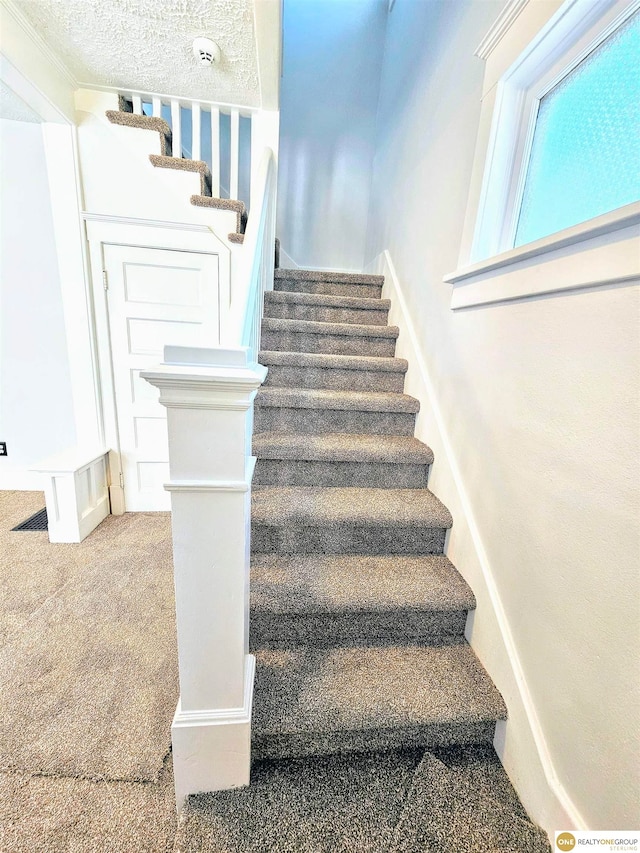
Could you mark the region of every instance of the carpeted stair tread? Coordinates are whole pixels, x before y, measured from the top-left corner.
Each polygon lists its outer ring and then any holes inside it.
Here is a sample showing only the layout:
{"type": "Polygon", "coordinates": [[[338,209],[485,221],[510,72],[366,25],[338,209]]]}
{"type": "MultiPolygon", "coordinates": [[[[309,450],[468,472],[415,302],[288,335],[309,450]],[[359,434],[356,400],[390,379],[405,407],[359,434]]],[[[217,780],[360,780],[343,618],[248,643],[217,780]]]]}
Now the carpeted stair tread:
{"type": "Polygon", "coordinates": [[[151,154],[149,157],[151,163],[156,167],[199,173],[201,181],[201,194],[205,196],[211,196],[211,174],[208,165],[205,161],[169,156],[151,154]]]}
{"type": "Polygon", "coordinates": [[[475,608],[475,598],[470,588],[448,559],[442,555],[407,556],[307,555],[287,555],[253,554],[251,561],[251,612],[266,611],[276,614],[309,613],[389,612],[410,608],[425,610],[457,611],[475,608]]]}
{"type": "Polygon", "coordinates": [[[131,112],[126,112],[118,110],[108,110],[106,113],[108,120],[112,123],[140,129],[148,129],[171,136],[171,129],[168,123],[162,118],[135,114],[131,112]]]}
{"type": "Polygon", "coordinates": [[[284,366],[298,368],[310,368],[372,371],[390,373],[406,373],[409,364],[405,359],[386,357],[345,355],[339,354],[285,352],[277,351],[260,351],[258,361],[265,366],[284,366]]]}
{"type": "Polygon", "coordinates": [[[405,436],[379,436],[367,434],[335,434],[327,433],[316,435],[272,432],[253,434],[253,454],[260,459],[278,459],[317,460],[341,462],[389,462],[422,464],[427,465],[433,463],[433,452],[428,446],[413,437],[405,436]]]}
{"type": "Polygon", "coordinates": [[[328,488],[320,487],[282,487],[258,486],[253,489],[252,504],[252,522],[257,525],[282,527],[303,523],[308,527],[330,527],[334,525],[375,526],[379,528],[450,528],[453,522],[449,510],[427,489],[328,488]]]}
{"type": "Polygon", "coordinates": [[[521,853],[549,853],[550,847],[547,835],[518,810],[512,810],[495,797],[491,776],[485,781],[462,770],[454,772],[434,755],[427,751],[416,771],[390,846],[390,853],[440,853],[455,844],[455,848],[476,853],[494,853],[505,850],[521,853]]]}
{"type": "Polygon", "coordinates": [[[265,317],[262,321],[262,330],[276,332],[293,332],[303,334],[334,335],[362,337],[380,337],[398,339],[400,329],[396,326],[388,326],[326,322],[265,317]]]}
{"type": "Polygon", "coordinates": [[[337,555],[300,555],[290,556],[254,554],[251,563],[251,649],[304,647],[309,646],[316,648],[381,645],[420,644],[439,645],[463,642],[468,610],[476,605],[473,594],[447,558],[442,556],[408,557],[337,555]]]}
{"type": "Polygon", "coordinates": [[[351,755],[335,755],[319,758],[254,762],[250,787],[190,796],[179,823],[174,853],[330,853],[382,853],[388,848],[416,767],[422,754],[418,749],[385,753],[363,753],[354,761],[351,755]]]}
{"type": "Polygon", "coordinates": [[[492,738],[495,721],[507,716],[503,700],[469,646],[465,643],[440,646],[371,646],[350,648],[258,650],[252,731],[252,747],[255,758],[283,757],[401,747],[446,745],[450,743],[485,742],[492,738]]]}
{"type": "Polygon", "coordinates": [[[265,305],[280,303],[341,308],[350,308],[377,311],[388,310],[391,304],[389,299],[345,296],[337,296],[329,294],[314,294],[301,292],[281,291],[272,290],[265,293],[265,305]]]}
{"type": "Polygon", "coordinates": [[[255,399],[255,406],[311,409],[350,410],[380,412],[396,412],[414,414],[420,410],[420,402],[415,398],[405,394],[390,392],[370,392],[318,389],[273,387],[262,387],[258,392],[255,399]]]}
{"type": "MultiPolygon", "coordinates": [[[[230,199],[224,199],[204,194],[190,196],[190,201],[192,205],[200,207],[207,207],[219,210],[232,212],[236,214],[236,224],[235,235],[242,235],[245,229],[247,220],[247,211],[244,202],[230,199]]],[[[243,242],[233,238],[230,233],[228,236],[231,242],[243,242]]]]}
{"type": "Polygon", "coordinates": [[[121,110],[106,110],[106,116],[110,123],[123,126],[154,131],[159,133],[160,137],[160,142],[161,154],[167,156],[171,155],[172,139],[172,132],[169,125],[163,118],[136,114],[135,113],[121,110]]]}
{"type": "Polygon", "coordinates": [[[280,268],[275,270],[274,277],[276,281],[280,279],[306,281],[319,281],[352,284],[372,284],[382,286],[384,282],[384,276],[378,275],[369,275],[358,273],[352,273],[330,272],[317,270],[293,269],[280,268]]]}

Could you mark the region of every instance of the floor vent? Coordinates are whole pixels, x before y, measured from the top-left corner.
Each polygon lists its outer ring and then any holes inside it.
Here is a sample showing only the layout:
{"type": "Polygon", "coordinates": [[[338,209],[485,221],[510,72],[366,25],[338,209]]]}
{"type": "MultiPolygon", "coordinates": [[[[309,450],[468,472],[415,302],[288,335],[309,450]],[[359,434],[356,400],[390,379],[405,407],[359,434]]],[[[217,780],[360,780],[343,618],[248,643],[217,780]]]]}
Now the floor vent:
{"type": "Polygon", "coordinates": [[[24,521],[11,529],[14,531],[44,531],[48,530],[48,520],[46,507],[34,514],[24,521]]]}

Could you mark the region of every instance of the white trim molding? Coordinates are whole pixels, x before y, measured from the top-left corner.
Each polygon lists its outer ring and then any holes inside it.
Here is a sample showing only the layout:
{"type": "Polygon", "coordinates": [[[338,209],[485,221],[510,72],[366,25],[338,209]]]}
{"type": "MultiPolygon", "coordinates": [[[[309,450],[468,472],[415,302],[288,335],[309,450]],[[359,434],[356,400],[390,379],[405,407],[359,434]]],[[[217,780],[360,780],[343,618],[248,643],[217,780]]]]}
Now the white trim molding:
{"type": "Polygon", "coordinates": [[[42,475],[47,511],[49,541],[53,543],[80,543],[110,514],[107,450],[103,449],[91,452],[74,448],[44,461],[32,469],[42,475]]]}
{"type": "Polygon", "coordinates": [[[52,50],[50,46],[37,32],[31,23],[12,0],[2,0],[2,4],[34,44],[42,56],[55,67],[58,72],[64,77],[71,88],[74,89],[78,88],[78,82],[72,73],[56,53],[52,50]]]}
{"type": "Polygon", "coordinates": [[[255,674],[255,656],[247,655],[245,663],[244,688],[244,700],[241,707],[224,709],[184,710],[179,700],[172,724],[173,763],[177,811],[179,812],[188,795],[202,791],[222,790],[248,785],[250,773],[251,723],[253,690],[255,674]]]}
{"type": "MultiPolygon", "coordinates": [[[[532,295],[627,280],[633,277],[636,265],[615,263],[611,274],[597,272],[588,277],[585,271],[556,276],[554,281],[545,280],[544,286],[530,275],[531,288],[525,282],[526,274],[510,289],[504,286],[507,268],[521,273],[525,264],[539,258],[547,262],[554,253],[558,255],[581,243],[585,253],[594,249],[598,240],[611,243],[617,239],[615,235],[636,224],[637,205],[629,205],[514,249],[516,227],[540,99],[589,53],[640,7],[640,0],[550,0],[510,4],[483,43],[486,64],[480,121],[469,196],[457,271],[444,279],[454,285],[452,309],[532,295]],[[488,287],[488,274],[501,273],[502,285],[488,287]]],[[[604,270],[605,263],[595,264],[604,270]]]]}
{"type": "Polygon", "coordinates": [[[23,13],[12,0],[0,0],[0,30],[2,34],[0,78],[45,121],[73,123],[75,115],[73,100],[73,93],[78,84],[71,72],[40,35],[36,31],[23,13]]]}
{"type": "Polygon", "coordinates": [[[420,399],[421,407],[416,426],[416,436],[433,447],[436,459],[430,479],[430,486],[454,513],[456,534],[471,543],[466,553],[473,553],[477,569],[461,565],[457,567],[471,583],[469,574],[473,574],[473,587],[477,597],[483,601],[484,647],[490,646],[490,660],[479,647],[476,636],[478,616],[468,621],[467,638],[496,683],[506,702],[509,714],[507,722],[498,725],[494,745],[512,779],[526,780],[525,785],[515,784],[527,811],[548,831],[559,826],[585,830],[588,825],[558,777],[527,681],[475,515],[464,476],[445,422],[435,385],[388,249],[377,257],[367,270],[385,275],[383,295],[391,299],[389,322],[400,327],[396,356],[409,360],[404,392],[420,399]],[[517,748],[510,747],[512,742],[517,743],[517,748]]]}
{"type": "Polygon", "coordinates": [[[511,27],[516,19],[530,0],[509,0],[509,1],[483,39],[476,49],[474,55],[484,60],[488,57],[502,38],[511,27]]]}
{"type": "Polygon", "coordinates": [[[635,281],[640,280],[640,254],[637,249],[640,236],[640,201],[549,236],[460,269],[444,277],[444,281],[453,285],[451,308],[455,310],[537,296],[635,281]]]}

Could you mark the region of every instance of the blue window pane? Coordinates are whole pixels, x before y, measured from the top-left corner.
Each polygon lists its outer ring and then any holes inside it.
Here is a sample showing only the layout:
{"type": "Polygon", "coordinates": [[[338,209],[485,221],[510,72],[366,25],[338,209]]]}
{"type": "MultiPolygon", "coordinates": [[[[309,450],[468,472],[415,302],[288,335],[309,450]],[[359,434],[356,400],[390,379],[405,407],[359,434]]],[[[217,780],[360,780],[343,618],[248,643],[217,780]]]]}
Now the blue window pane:
{"type": "Polygon", "coordinates": [[[618,29],[544,97],[540,103],[516,235],[515,245],[519,246],[640,199],[640,14],[636,14],[618,29]]]}

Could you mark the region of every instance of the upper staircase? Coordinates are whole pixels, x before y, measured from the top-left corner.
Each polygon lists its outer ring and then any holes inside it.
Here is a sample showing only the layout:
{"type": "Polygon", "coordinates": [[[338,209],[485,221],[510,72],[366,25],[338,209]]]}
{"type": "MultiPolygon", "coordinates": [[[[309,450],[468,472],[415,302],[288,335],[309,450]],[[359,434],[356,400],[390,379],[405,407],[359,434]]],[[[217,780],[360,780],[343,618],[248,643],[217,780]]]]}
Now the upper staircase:
{"type": "Polygon", "coordinates": [[[236,216],[236,226],[234,231],[228,233],[227,238],[232,243],[243,243],[247,220],[247,210],[243,201],[218,197],[220,186],[219,178],[215,181],[217,193],[213,193],[214,181],[211,168],[206,161],[184,156],[180,142],[177,148],[174,144],[174,137],[172,128],[166,120],[160,116],[134,112],[133,101],[121,96],[118,98],[119,110],[106,110],[106,117],[112,124],[155,132],[159,134],[159,153],[149,153],[149,159],[153,167],[198,173],[200,177],[200,193],[190,195],[191,205],[233,212],[236,216]]]}

